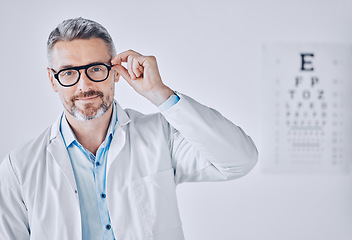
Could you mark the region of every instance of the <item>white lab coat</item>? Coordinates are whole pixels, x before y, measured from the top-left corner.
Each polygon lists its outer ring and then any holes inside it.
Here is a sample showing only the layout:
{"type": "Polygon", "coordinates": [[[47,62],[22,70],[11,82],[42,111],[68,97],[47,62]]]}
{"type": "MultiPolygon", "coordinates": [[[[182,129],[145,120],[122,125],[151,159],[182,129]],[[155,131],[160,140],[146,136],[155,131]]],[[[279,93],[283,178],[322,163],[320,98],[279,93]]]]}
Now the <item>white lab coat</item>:
{"type": "MultiPolygon", "coordinates": [[[[238,178],[249,172],[257,162],[257,151],[253,142],[243,131],[214,110],[204,106],[187,96],[179,94],[181,101],[163,113],[144,115],[133,110],[124,110],[117,104],[118,121],[107,159],[107,179],[106,183],[108,207],[113,230],[117,240],[179,240],[184,239],[177,203],[175,188],[178,183],[189,181],[217,181],[238,178]]],[[[59,119],[38,137],[10,153],[0,164],[0,240],[20,240],[24,239],[39,240],[73,240],[82,239],[79,201],[75,179],[69,157],[59,130],[59,119]]]]}

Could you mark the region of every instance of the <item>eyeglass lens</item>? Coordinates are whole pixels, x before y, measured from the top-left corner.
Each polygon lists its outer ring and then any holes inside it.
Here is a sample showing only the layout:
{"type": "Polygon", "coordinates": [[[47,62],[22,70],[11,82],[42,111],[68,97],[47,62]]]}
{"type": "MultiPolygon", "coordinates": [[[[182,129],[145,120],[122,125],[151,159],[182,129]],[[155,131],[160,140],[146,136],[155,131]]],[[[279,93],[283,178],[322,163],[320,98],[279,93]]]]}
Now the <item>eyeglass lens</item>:
{"type": "MultiPolygon", "coordinates": [[[[104,65],[96,65],[89,67],[86,71],[86,73],[91,80],[98,81],[104,80],[108,75],[109,71],[107,67],[104,65]]],[[[69,85],[73,84],[78,80],[79,76],[80,75],[78,70],[72,69],[68,69],[70,70],[65,70],[60,72],[58,76],[61,83],[65,85],[69,85]]]]}

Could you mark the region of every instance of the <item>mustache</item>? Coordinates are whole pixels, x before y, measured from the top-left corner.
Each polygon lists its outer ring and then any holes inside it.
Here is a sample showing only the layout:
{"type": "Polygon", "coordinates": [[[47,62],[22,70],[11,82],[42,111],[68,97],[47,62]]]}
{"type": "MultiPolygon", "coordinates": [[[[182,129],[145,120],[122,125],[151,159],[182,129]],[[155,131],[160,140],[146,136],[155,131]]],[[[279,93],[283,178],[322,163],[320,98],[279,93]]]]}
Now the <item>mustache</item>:
{"type": "Polygon", "coordinates": [[[92,90],[91,90],[84,92],[80,92],[79,94],[75,95],[71,98],[71,102],[73,102],[80,98],[84,98],[93,96],[97,96],[101,98],[103,98],[104,94],[100,91],[92,90]]]}

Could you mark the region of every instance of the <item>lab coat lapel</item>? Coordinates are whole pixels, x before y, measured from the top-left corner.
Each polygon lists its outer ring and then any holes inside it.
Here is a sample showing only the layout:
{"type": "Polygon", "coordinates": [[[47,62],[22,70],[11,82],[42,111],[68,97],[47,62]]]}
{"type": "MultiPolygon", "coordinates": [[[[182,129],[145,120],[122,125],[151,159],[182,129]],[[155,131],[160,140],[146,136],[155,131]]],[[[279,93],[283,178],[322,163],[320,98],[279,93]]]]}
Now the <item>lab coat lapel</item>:
{"type": "Polygon", "coordinates": [[[52,125],[50,137],[50,142],[47,148],[47,152],[48,151],[59,166],[73,189],[73,190],[77,190],[77,188],[73,170],[69,156],[62,137],[59,128],[59,126],[61,119],[62,114],[59,119],[52,125]]]}
{"type": "Polygon", "coordinates": [[[107,176],[109,173],[108,169],[109,170],[111,165],[114,161],[125,145],[126,141],[126,134],[127,124],[131,121],[129,117],[119,104],[115,101],[116,103],[117,116],[118,122],[115,127],[115,133],[113,138],[111,144],[108,155],[107,162],[107,176]]]}
{"type": "MultiPolygon", "coordinates": [[[[117,156],[120,152],[124,146],[126,142],[126,134],[124,130],[120,127],[117,128],[116,131],[112,140],[108,155],[107,162],[107,170],[110,169],[111,164],[113,163],[117,156]]],[[[109,171],[106,172],[109,173],[109,171]]]]}

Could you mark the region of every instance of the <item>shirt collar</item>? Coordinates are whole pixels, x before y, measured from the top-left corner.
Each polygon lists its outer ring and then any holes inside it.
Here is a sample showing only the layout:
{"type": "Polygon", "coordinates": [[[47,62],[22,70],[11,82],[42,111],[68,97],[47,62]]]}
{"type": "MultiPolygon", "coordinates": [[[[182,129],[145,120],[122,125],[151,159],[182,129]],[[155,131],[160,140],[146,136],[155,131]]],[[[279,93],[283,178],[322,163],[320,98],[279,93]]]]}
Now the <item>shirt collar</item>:
{"type": "Polygon", "coordinates": [[[117,114],[116,103],[114,100],[113,105],[113,110],[109,125],[106,138],[105,140],[111,135],[112,138],[115,132],[115,128],[118,121],[117,114]]]}
{"type": "MultiPolygon", "coordinates": [[[[75,140],[78,143],[74,133],[67,120],[64,113],[63,113],[61,117],[60,124],[60,131],[64,140],[64,142],[67,149],[75,140]]],[[[105,142],[110,136],[113,137],[115,131],[115,127],[117,123],[118,120],[117,115],[117,103],[115,100],[113,103],[113,110],[108,129],[106,137],[104,141],[105,142]]]]}
{"type": "Polygon", "coordinates": [[[61,117],[60,129],[62,136],[63,137],[66,148],[72,144],[76,139],[76,138],[70,126],[69,125],[64,113],[63,113],[61,117]]]}

